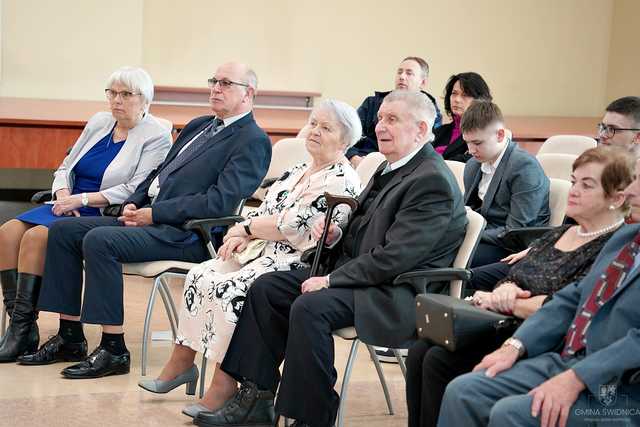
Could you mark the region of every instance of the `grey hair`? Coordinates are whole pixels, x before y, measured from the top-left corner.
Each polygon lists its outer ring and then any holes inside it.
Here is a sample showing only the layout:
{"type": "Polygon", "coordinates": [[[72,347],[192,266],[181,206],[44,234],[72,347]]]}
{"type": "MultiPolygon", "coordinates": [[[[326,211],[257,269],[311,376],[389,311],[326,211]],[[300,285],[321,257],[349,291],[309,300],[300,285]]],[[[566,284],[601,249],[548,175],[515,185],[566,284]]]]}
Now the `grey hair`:
{"type": "Polygon", "coordinates": [[[419,122],[423,121],[427,123],[428,132],[427,137],[425,142],[429,142],[433,141],[434,137],[432,130],[433,125],[435,121],[436,113],[435,107],[432,101],[424,94],[420,92],[404,90],[394,90],[384,98],[384,102],[391,102],[398,101],[403,102],[414,119],[419,122]]]}
{"type": "Polygon", "coordinates": [[[325,109],[331,112],[338,123],[342,131],[341,136],[345,146],[345,151],[356,143],[362,137],[362,125],[359,117],[355,109],[350,105],[342,101],[331,99],[326,99],[314,107],[314,111],[325,109]]]}
{"type": "Polygon", "coordinates": [[[247,70],[244,77],[247,84],[256,91],[257,91],[258,87],[258,79],[256,74],[251,68],[247,68],[247,70]]]}
{"type": "Polygon", "coordinates": [[[143,98],[144,102],[144,109],[145,113],[148,112],[149,107],[154,95],[154,87],[153,82],[149,74],[143,68],[124,66],[113,72],[107,81],[106,85],[108,89],[116,82],[125,86],[133,92],[139,92],[143,98]]]}

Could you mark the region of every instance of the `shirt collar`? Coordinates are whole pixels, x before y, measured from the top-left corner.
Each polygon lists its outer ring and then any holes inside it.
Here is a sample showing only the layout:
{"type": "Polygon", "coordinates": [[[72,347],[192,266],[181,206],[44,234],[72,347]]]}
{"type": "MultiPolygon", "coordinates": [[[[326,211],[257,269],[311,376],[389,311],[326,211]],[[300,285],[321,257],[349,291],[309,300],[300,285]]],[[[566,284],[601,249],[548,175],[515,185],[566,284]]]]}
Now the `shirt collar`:
{"type": "Polygon", "coordinates": [[[494,162],[483,162],[481,165],[481,171],[486,174],[493,174],[498,169],[499,164],[502,159],[511,140],[510,130],[505,130],[505,140],[503,145],[502,150],[497,158],[494,162]]]}
{"type": "Polygon", "coordinates": [[[407,164],[423,147],[423,145],[421,145],[407,155],[393,163],[388,163],[384,170],[383,169],[382,175],[395,170],[407,164]]]}
{"type": "MultiPolygon", "coordinates": [[[[250,113],[252,111],[248,111],[238,115],[222,119],[225,127],[229,126],[233,123],[239,120],[250,113]]],[[[214,119],[215,121],[215,116],[214,119]]]]}

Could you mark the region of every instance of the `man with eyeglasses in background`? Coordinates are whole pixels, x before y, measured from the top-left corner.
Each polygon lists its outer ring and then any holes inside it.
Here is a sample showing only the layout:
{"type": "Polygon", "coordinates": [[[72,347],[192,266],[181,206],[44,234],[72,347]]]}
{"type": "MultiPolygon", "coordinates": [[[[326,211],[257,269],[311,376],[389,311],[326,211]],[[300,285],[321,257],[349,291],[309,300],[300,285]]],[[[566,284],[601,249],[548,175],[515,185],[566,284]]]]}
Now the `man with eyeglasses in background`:
{"type": "Polygon", "coordinates": [[[627,96],[615,100],[606,107],[606,111],[601,123],[598,124],[598,140],[600,144],[622,147],[627,149],[637,157],[640,157],[640,97],[632,96],[627,96]]]}
{"type": "Polygon", "coordinates": [[[122,205],[119,217],[98,217],[76,218],[72,221],[63,219],[50,227],[43,285],[38,304],[39,310],[60,313],[60,330],[34,354],[19,357],[19,363],[31,365],[47,364],[68,359],[72,349],[80,343],[86,343],[81,322],[102,325],[103,334],[99,346],[80,363],[65,368],[61,373],[65,378],[82,379],[129,373],[130,355],[125,345],[123,329],[124,318],[122,264],[162,260],[178,260],[197,263],[209,258],[204,242],[193,232],[181,227],[188,220],[226,216],[234,213],[241,201],[253,193],[265,175],[271,159],[271,146],[268,136],[257,125],[252,114],[253,102],[257,88],[257,75],[245,64],[231,62],[220,66],[208,82],[211,89],[209,100],[213,114],[194,119],[185,126],[162,164],[148,176],[122,205]]]}

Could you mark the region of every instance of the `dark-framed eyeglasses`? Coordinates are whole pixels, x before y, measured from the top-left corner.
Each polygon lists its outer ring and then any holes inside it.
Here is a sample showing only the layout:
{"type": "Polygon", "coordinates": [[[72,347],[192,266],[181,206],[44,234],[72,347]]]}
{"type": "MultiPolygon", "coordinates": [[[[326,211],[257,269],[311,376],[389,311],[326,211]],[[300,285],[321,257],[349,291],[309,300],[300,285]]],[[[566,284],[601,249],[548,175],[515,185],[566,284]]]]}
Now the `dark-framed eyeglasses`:
{"type": "Polygon", "coordinates": [[[215,77],[211,77],[213,78],[208,79],[208,87],[212,89],[217,85],[215,84],[219,84],[221,89],[224,90],[228,89],[233,85],[235,85],[245,87],[250,87],[248,84],[240,82],[233,81],[228,79],[216,79],[215,77]]]}
{"type": "Polygon", "coordinates": [[[130,99],[135,96],[141,95],[141,93],[139,93],[128,91],[115,91],[111,89],[105,89],[105,94],[107,98],[107,99],[112,100],[120,96],[123,101],[126,101],[130,99]]]}
{"type": "Polygon", "coordinates": [[[620,128],[602,123],[598,123],[597,126],[598,134],[607,138],[613,138],[617,132],[626,131],[640,131],[640,128],[620,128]]]}

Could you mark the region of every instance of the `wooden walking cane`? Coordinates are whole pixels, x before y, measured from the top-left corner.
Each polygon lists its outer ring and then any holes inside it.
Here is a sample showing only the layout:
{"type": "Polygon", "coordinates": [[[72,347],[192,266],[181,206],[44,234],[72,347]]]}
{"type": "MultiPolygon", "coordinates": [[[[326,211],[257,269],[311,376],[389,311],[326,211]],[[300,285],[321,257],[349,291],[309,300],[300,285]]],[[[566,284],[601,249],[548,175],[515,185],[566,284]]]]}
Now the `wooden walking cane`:
{"type": "Polygon", "coordinates": [[[315,253],[311,269],[310,270],[309,277],[316,276],[321,255],[331,222],[334,209],[341,204],[345,204],[349,205],[351,209],[351,213],[355,212],[358,206],[358,202],[355,198],[344,196],[335,195],[325,192],[324,194],[327,205],[327,209],[323,231],[321,238],[318,242],[315,253]]]}

